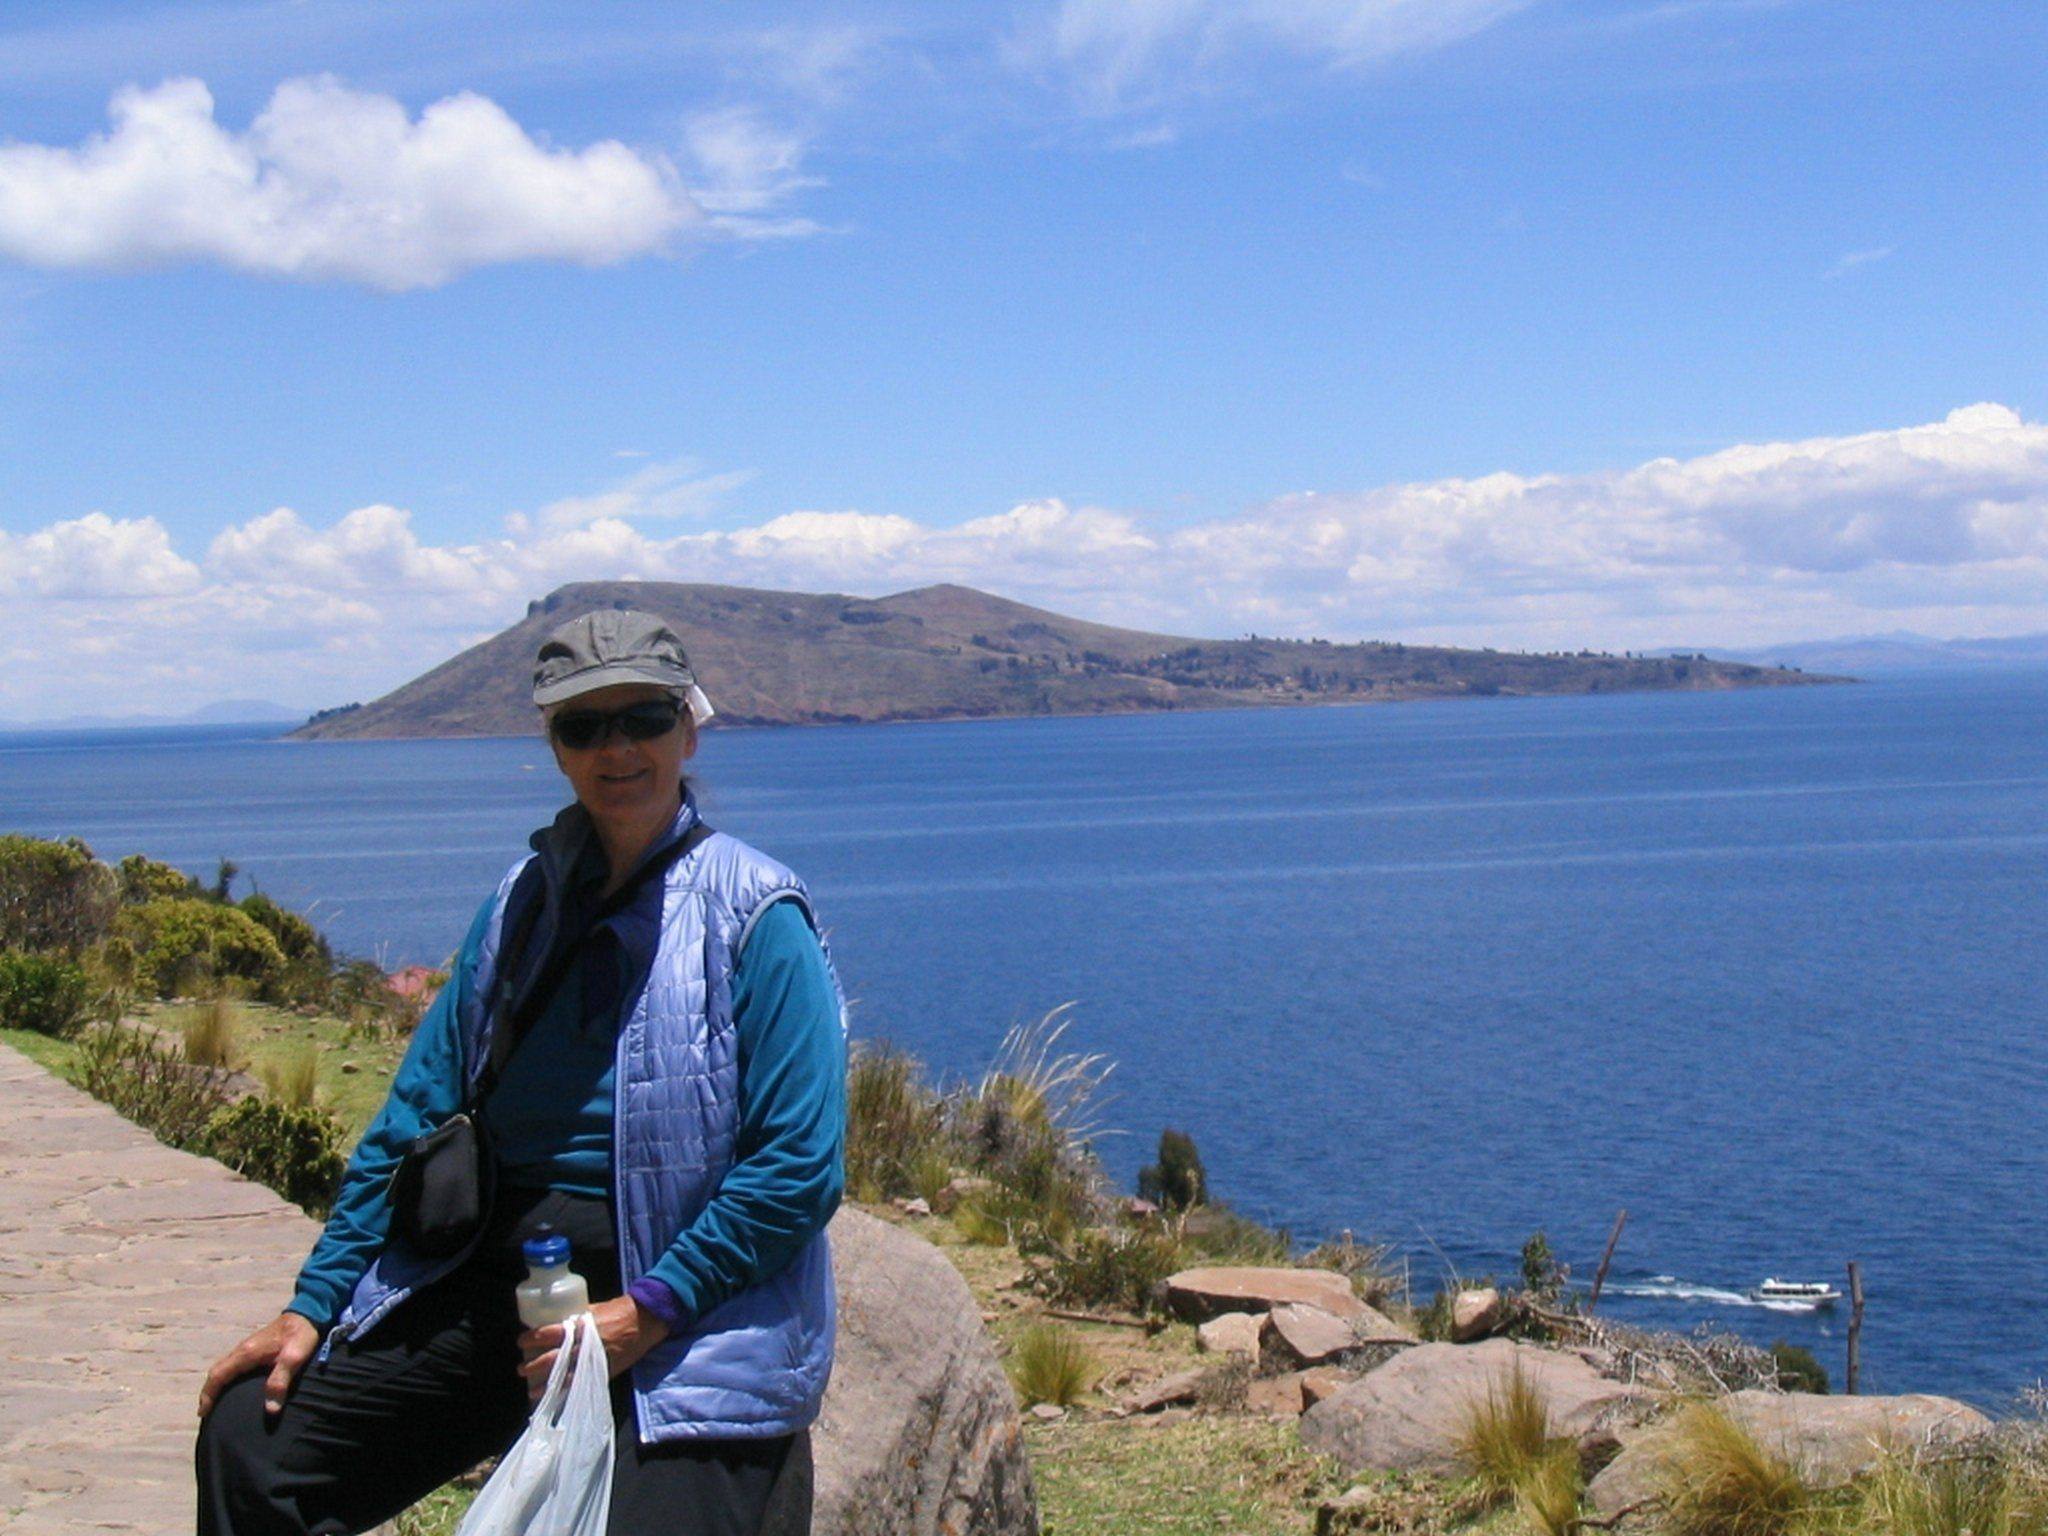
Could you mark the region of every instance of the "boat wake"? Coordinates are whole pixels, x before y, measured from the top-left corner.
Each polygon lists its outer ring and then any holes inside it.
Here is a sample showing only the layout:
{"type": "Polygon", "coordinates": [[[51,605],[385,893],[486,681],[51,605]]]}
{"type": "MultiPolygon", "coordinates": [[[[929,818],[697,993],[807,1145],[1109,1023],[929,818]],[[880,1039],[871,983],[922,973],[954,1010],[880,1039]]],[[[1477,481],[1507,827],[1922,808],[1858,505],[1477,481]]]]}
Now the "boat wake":
{"type": "Polygon", "coordinates": [[[1813,1303],[1802,1300],[1761,1300],[1741,1291],[1685,1281],[1670,1275],[1659,1275],[1646,1282],[1616,1285],[1609,1288],[1617,1294],[1638,1298],[1679,1300],[1790,1313],[1809,1313],[1817,1309],[1813,1303]]]}

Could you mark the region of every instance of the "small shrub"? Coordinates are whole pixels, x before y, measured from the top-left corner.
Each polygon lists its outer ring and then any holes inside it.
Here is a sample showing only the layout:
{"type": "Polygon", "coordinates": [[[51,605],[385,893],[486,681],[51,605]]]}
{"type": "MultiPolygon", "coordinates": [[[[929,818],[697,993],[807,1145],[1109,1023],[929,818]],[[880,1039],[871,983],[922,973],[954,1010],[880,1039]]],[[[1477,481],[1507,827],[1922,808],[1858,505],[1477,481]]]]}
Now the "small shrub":
{"type": "Polygon", "coordinates": [[[1576,1536],[1582,1529],[1581,1502],[1584,1483],[1579,1457],[1568,1445],[1541,1458],[1513,1488],[1514,1503],[1522,1518],[1541,1536],[1576,1536]]]}
{"type": "Polygon", "coordinates": [[[916,1060],[885,1044],[857,1049],[848,1067],[847,1093],[846,1183],[850,1195],[857,1200],[876,1202],[912,1192],[919,1182],[915,1171],[944,1156],[941,1105],[936,1095],[923,1085],[916,1060]]]}
{"type": "Polygon", "coordinates": [[[394,992],[384,971],[372,961],[356,958],[331,969],[304,962],[292,967],[292,974],[279,984],[283,989],[297,988],[296,1000],[318,1004],[348,1021],[352,1028],[373,1036],[388,1032],[410,1033],[433,1000],[431,995],[408,999],[394,992]]]}
{"type": "Polygon", "coordinates": [[[1439,1289],[1425,1306],[1412,1310],[1410,1320],[1418,1338],[1425,1342],[1452,1342],[1454,1305],[1458,1287],[1452,1284],[1439,1289]]]}
{"type": "Polygon", "coordinates": [[[1206,1202],[1208,1188],[1205,1169],[1192,1137],[1181,1131],[1167,1129],[1161,1131],[1156,1163],[1143,1167],[1137,1175],[1138,1196],[1157,1204],[1162,1210],[1183,1211],[1206,1202]]]}
{"type": "Polygon", "coordinates": [[[1764,1449],[1723,1411],[1709,1403],[1691,1403],[1679,1411],[1659,1459],[1654,1483],[1665,1504],[1664,1528],[1673,1536],[1792,1536],[1810,1506],[1810,1495],[1793,1467],[1764,1449]]]}
{"type": "Polygon", "coordinates": [[[94,948],[87,957],[88,986],[99,999],[98,1009],[100,1015],[106,1022],[115,1022],[124,1014],[135,990],[139,966],[137,953],[132,943],[123,938],[109,937],[94,948]]]}
{"type": "Polygon", "coordinates": [[[1287,1230],[1271,1228],[1242,1215],[1219,1201],[1188,1210],[1178,1226],[1182,1245],[1205,1260],[1230,1264],[1286,1266],[1293,1263],[1294,1244],[1287,1230]]]}
{"type": "Polygon", "coordinates": [[[1827,1372],[1810,1350],[1778,1339],[1769,1348],[1777,1373],[1777,1385],[1784,1391],[1827,1395],[1831,1389],[1827,1372]]]}
{"type": "Polygon", "coordinates": [[[1916,1461],[1903,1456],[1890,1456],[1860,1485],[1854,1505],[1845,1513],[1844,1527],[1876,1536],[2040,1536],[2048,1527],[2048,1501],[2003,1457],[1977,1457],[1916,1461]]]}
{"type": "Polygon", "coordinates": [[[180,1032],[185,1060],[196,1065],[233,1071],[239,1069],[238,1032],[236,1015],[232,1004],[226,997],[216,997],[197,1004],[185,1011],[180,1024],[180,1032]]]}
{"type": "Polygon", "coordinates": [[[260,1074],[270,1100],[288,1107],[302,1109],[316,1106],[318,1090],[318,1057],[313,1047],[309,1044],[300,1047],[282,1059],[263,1063],[260,1074]]]}
{"type": "Polygon", "coordinates": [[[956,1230],[967,1242],[987,1246],[999,1246],[1011,1241],[1011,1231],[1008,1223],[995,1213],[979,1198],[962,1201],[956,1208],[952,1218],[956,1230]]]}
{"type": "Polygon", "coordinates": [[[1195,1403],[1197,1407],[1215,1412],[1230,1412],[1242,1410],[1247,1406],[1249,1389],[1254,1376],[1254,1363],[1248,1355],[1231,1354],[1215,1365],[1203,1371],[1195,1385],[1195,1403]]]}
{"type": "Polygon", "coordinates": [[[295,965],[309,965],[324,977],[332,963],[332,952],[326,940],[305,916],[285,908],[259,892],[246,897],[238,904],[239,908],[273,936],[287,961],[295,965]]]}
{"type": "Polygon", "coordinates": [[[1521,1252],[1521,1269],[1524,1287],[1531,1298],[1540,1302],[1553,1301],[1558,1297],[1569,1277],[1569,1269],[1557,1261],[1543,1232],[1539,1230],[1525,1243],[1521,1252]]]}
{"type": "Polygon", "coordinates": [[[1023,1247],[1039,1262],[1036,1285],[1047,1298],[1062,1305],[1111,1306],[1142,1314],[1153,1307],[1156,1288],[1169,1276],[1184,1267],[1185,1252],[1171,1227],[1123,1228],[1092,1227],[1078,1230],[1064,1243],[1038,1235],[1027,1237],[1023,1247]]]}
{"type": "Polygon", "coordinates": [[[909,1185],[913,1194],[929,1203],[938,1201],[941,1192],[958,1174],[953,1158],[945,1147],[933,1143],[914,1154],[907,1172],[909,1185]]]}
{"type": "Polygon", "coordinates": [[[208,1125],[228,1099],[221,1072],[187,1063],[176,1048],[141,1031],[111,1024],[84,1033],[74,1070],[77,1080],[85,1090],[170,1145],[184,1150],[205,1151],[208,1125]]]}
{"type": "Polygon", "coordinates": [[[1096,1130],[1097,1094],[1109,1070],[1100,1057],[1061,1052],[1057,1048],[1068,1022],[1063,1004],[1035,1022],[1010,1029],[991,1069],[976,1085],[933,1101],[937,1114],[931,1136],[956,1161],[991,1181],[995,1188],[979,1199],[985,1214],[1006,1224],[1014,1242],[1065,1245],[1076,1231],[1096,1221],[1104,1179],[1088,1139],[1096,1130]]]}
{"type": "Polygon", "coordinates": [[[200,896],[201,889],[196,881],[177,868],[137,853],[121,860],[116,869],[120,898],[125,905],[140,905],[154,900],[200,896]]]}
{"type": "Polygon", "coordinates": [[[1072,1021],[1069,1002],[1053,1009],[1034,1022],[1015,1025],[1006,1033],[990,1071],[984,1077],[976,1095],[982,1105],[996,1109],[998,1119],[1032,1134],[1052,1134],[1067,1146],[1080,1146],[1101,1129],[1099,1115],[1107,1100],[1101,1090],[1114,1068],[1101,1053],[1080,1054],[1057,1049],[1072,1021]]]}
{"type": "Polygon", "coordinates": [[[1543,1392],[1518,1365],[1503,1377],[1491,1383],[1484,1397],[1470,1403],[1457,1430],[1457,1451],[1477,1485],[1496,1501],[1504,1501],[1537,1472],[1542,1463],[1558,1453],[1560,1447],[1550,1434],[1549,1409],[1543,1392]]]}
{"type": "Polygon", "coordinates": [[[325,1216],[344,1172],[343,1129],[332,1116],[312,1105],[287,1105],[253,1095],[220,1112],[209,1122],[205,1149],[214,1157],[248,1177],[277,1191],[315,1216],[325,1216]]]}
{"type": "Polygon", "coordinates": [[[1092,1384],[1095,1372],[1092,1354],[1070,1330],[1040,1322],[1023,1331],[1007,1362],[1011,1380],[1024,1407],[1043,1402],[1066,1407],[1080,1400],[1092,1384]]]}
{"type": "Polygon", "coordinates": [[[1325,1269],[1345,1275],[1351,1281],[1354,1292],[1371,1305],[1382,1307],[1405,1299],[1405,1273],[1392,1265],[1392,1245],[1361,1243],[1347,1229],[1337,1239],[1319,1245],[1301,1257],[1300,1262],[1306,1266],[1325,1269]]]}
{"type": "Polygon", "coordinates": [[[60,1038],[72,1034],[84,1016],[90,992],[85,972],[71,961],[52,955],[0,951],[0,1026],[30,1030],[60,1038]]]}
{"type": "Polygon", "coordinates": [[[275,938],[255,920],[238,909],[197,898],[157,899],[125,911],[119,920],[121,936],[130,940],[138,952],[138,980],[160,996],[174,996],[206,978],[239,978],[261,991],[275,983],[285,969],[285,957],[275,938]]]}
{"type": "Polygon", "coordinates": [[[104,936],[117,906],[118,884],[112,872],[94,858],[89,846],[76,839],[48,840],[18,835],[0,835],[0,949],[59,952],[74,957],[104,936]]]}

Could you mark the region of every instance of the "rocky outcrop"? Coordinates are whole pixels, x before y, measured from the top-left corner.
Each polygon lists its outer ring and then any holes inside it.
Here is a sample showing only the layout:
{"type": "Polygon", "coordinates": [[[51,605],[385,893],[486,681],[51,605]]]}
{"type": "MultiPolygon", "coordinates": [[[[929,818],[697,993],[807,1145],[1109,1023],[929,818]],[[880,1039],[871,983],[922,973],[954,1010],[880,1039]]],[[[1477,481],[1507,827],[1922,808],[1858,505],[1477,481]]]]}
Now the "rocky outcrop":
{"type": "MultiPolygon", "coordinates": [[[[1988,1430],[1992,1423],[1983,1414],[1953,1399],[1924,1395],[1854,1397],[1772,1393],[1750,1390],[1715,1400],[1714,1406],[1753,1437],[1761,1448],[1792,1465],[1812,1488],[1837,1487],[1872,1469],[1887,1452],[1910,1453],[1952,1445],[1988,1430]]],[[[1620,1454],[1593,1481],[1588,1492],[1596,1508],[1608,1517],[1653,1497],[1675,1430],[1669,1421],[1626,1437],[1620,1454]]]]}
{"type": "Polygon", "coordinates": [[[1207,1353],[1241,1354],[1256,1362],[1266,1321],[1262,1315],[1242,1312],[1223,1313],[1199,1325],[1197,1329],[1197,1346],[1200,1351],[1207,1353]]]}
{"type": "Polygon", "coordinates": [[[1307,1369],[1300,1374],[1305,1409],[1335,1395],[1349,1386],[1358,1378],[1354,1373],[1333,1367],[1324,1366],[1307,1369]]]}
{"type": "Polygon", "coordinates": [[[1174,1372],[1144,1383],[1125,1396],[1116,1407],[1120,1414],[1151,1414],[1170,1407],[1191,1404],[1197,1401],[1212,1373],[1206,1368],[1192,1368],[1174,1372]]]}
{"type": "Polygon", "coordinates": [[[1493,1332],[1500,1326],[1505,1310],[1504,1298],[1498,1289],[1489,1287],[1457,1291],[1452,1304],[1451,1335],[1453,1342],[1464,1343],[1481,1338],[1493,1332]]]}
{"type": "Polygon", "coordinates": [[[1337,1359],[1357,1346],[1360,1341],[1351,1324],[1318,1306],[1291,1302],[1275,1308],[1270,1315],[1272,1334],[1293,1361],[1303,1367],[1321,1365],[1337,1359]]]}
{"type": "Polygon", "coordinates": [[[821,1536],[1034,1536],[1038,1528],[1035,1499],[1014,1401],[966,1282],[935,1248],[860,1211],[842,1207],[831,1226],[839,1305],[837,1351],[832,1379],[813,1438],[816,1483],[814,1529],[821,1536]]]}
{"type": "Polygon", "coordinates": [[[1552,1434],[1589,1444],[1644,1419],[1659,1402],[1656,1394],[1602,1377],[1581,1357],[1497,1338],[1473,1345],[1425,1344],[1408,1349],[1308,1410],[1301,1422],[1302,1439],[1310,1449],[1334,1458],[1349,1470],[1411,1470],[1453,1474],[1463,1470],[1457,1448],[1460,1435],[1475,1406],[1502,1389],[1518,1370],[1541,1394],[1548,1408],[1552,1434]]]}
{"type": "Polygon", "coordinates": [[[1379,1315],[1357,1298],[1347,1277],[1333,1271],[1295,1268],[1221,1266],[1184,1270],[1164,1281],[1168,1306],[1185,1321],[1198,1322],[1228,1312],[1265,1312],[1290,1303],[1310,1304],[1347,1321],[1363,1321],[1379,1315]]]}

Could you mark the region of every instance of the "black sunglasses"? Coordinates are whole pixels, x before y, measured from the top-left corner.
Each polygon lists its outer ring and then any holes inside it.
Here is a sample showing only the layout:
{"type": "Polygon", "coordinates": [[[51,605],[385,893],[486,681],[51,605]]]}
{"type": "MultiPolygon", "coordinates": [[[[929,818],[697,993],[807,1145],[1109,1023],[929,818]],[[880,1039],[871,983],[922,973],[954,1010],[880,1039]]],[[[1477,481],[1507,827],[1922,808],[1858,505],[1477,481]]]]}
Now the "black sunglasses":
{"type": "Polygon", "coordinates": [[[571,750],[588,750],[608,740],[614,730],[630,741],[646,741],[658,738],[675,728],[680,718],[680,708],[673,700],[649,700],[628,705],[613,711],[577,710],[558,713],[550,721],[550,731],[555,741],[571,750]]]}

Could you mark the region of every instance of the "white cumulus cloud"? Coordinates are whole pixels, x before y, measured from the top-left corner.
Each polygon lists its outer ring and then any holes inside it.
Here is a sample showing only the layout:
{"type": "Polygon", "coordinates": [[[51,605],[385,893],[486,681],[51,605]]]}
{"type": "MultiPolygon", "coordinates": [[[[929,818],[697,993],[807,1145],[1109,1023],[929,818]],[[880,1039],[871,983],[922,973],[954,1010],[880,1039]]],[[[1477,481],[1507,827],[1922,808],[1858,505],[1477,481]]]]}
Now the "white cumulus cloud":
{"type": "Polygon", "coordinates": [[[23,537],[0,532],[0,593],[11,597],[104,600],[170,594],[197,586],[202,579],[199,569],[175,552],[167,531],[153,518],[118,521],[96,511],[78,519],[57,522],[23,537]]]}
{"type": "Polygon", "coordinates": [[[2048,428],[1998,404],[1975,404],[1923,425],[1737,447],[1580,475],[1503,473],[1281,497],[1228,516],[1168,527],[1135,513],[1044,498],[948,526],[860,510],[796,510],[741,528],[674,527],[661,513],[719,479],[690,466],[654,466],[619,486],[514,518],[490,536],[441,544],[422,538],[402,508],[361,507],[323,528],[282,507],[220,530],[197,559],[181,556],[160,524],[94,514],[0,541],[0,658],[32,658],[41,698],[0,697],[0,717],[70,712],[71,690],[155,706],[217,698],[221,679],[292,702],[327,703],[377,694],[516,619],[528,601],[567,581],[636,578],[874,594],[952,580],[1101,621],[1194,635],[1269,633],[1549,648],[1750,644],[1896,629],[1971,635],[2048,631],[2048,428]]]}
{"type": "Polygon", "coordinates": [[[571,150],[540,142],[485,96],[464,92],[433,102],[414,119],[400,101],[321,77],[286,80],[244,132],[217,122],[211,92],[195,78],[121,90],[111,99],[108,130],[72,147],[17,143],[0,146],[0,254],[42,266],[122,269],[203,260],[273,277],[356,282],[391,291],[436,286],[478,266],[532,259],[604,265],[663,250],[706,218],[664,159],[610,140],[571,150]]]}

